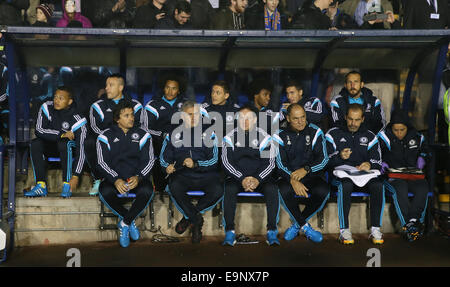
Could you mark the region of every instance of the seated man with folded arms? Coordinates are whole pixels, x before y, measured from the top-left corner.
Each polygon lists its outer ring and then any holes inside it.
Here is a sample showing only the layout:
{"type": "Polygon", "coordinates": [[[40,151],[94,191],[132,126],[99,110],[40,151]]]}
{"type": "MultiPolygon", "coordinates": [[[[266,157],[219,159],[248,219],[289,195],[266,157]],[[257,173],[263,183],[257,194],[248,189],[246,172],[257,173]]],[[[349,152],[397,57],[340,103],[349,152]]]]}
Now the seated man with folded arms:
{"type": "Polygon", "coordinates": [[[428,198],[429,186],[424,174],[415,175],[408,178],[408,174],[403,174],[404,178],[396,178],[401,174],[389,174],[389,168],[393,169],[404,168],[416,168],[423,171],[428,154],[428,149],[425,137],[411,126],[407,113],[400,110],[394,112],[391,120],[385,130],[380,132],[378,136],[382,152],[383,160],[383,166],[382,171],[388,174],[390,178],[386,184],[387,188],[392,194],[395,207],[402,226],[402,233],[406,240],[410,241],[414,241],[421,237],[423,230],[422,222],[423,224],[428,198]],[[409,203],[408,192],[414,193],[414,196],[409,203]],[[414,178],[417,176],[421,178],[414,178]]]}
{"type": "Polygon", "coordinates": [[[236,243],[235,226],[235,215],[237,203],[237,195],[241,192],[259,192],[263,194],[266,202],[267,218],[267,241],[268,245],[279,245],[277,225],[279,206],[279,200],[278,189],[272,176],[273,171],[275,167],[275,148],[272,142],[271,136],[262,129],[257,126],[257,116],[258,110],[252,106],[245,106],[239,109],[238,118],[238,127],[224,137],[222,145],[222,163],[226,175],[225,184],[225,192],[223,204],[225,224],[225,239],[222,245],[228,245],[232,246],[236,243]]]}
{"type": "Polygon", "coordinates": [[[178,222],[175,229],[177,233],[181,234],[185,232],[187,228],[191,226],[192,236],[192,243],[200,243],[202,238],[203,214],[214,207],[223,198],[223,186],[221,182],[218,163],[218,152],[217,139],[214,134],[203,126],[200,115],[200,105],[192,101],[187,101],[183,103],[181,117],[184,122],[165,137],[160,155],[160,163],[169,177],[168,191],[179,211],[183,214],[183,218],[178,222]],[[195,206],[191,201],[192,199],[186,192],[199,190],[205,193],[200,198],[195,206]]]}
{"type": "Polygon", "coordinates": [[[46,172],[46,158],[53,156],[59,157],[63,171],[62,176],[63,184],[61,196],[65,198],[71,197],[72,191],[76,189],[85,161],[85,152],[84,143],[86,138],[87,130],[86,125],[87,121],[76,112],[73,102],[71,89],[67,87],[61,86],[55,92],[53,101],[48,101],[42,104],[37,117],[35,130],[36,138],[32,140],[30,150],[36,185],[30,190],[23,194],[27,197],[39,197],[47,195],[46,172]]]}
{"type": "Polygon", "coordinates": [[[113,114],[114,124],[98,136],[96,144],[99,170],[103,175],[104,179],[99,186],[99,196],[101,201],[119,217],[118,229],[120,231],[119,242],[122,247],[128,247],[130,243],[130,238],[136,241],[141,236],[135,223],[135,219],[143,212],[153,198],[153,190],[152,185],[148,177],[155,161],[151,135],[141,128],[134,126],[135,117],[134,114],[134,103],[127,101],[121,101],[118,105],[114,107],[113,114]],[[133,203],[129,209],[125,208],[120,197],[128,194],[134,197],[133,203]]]}
{"type": "Polygon", "coordinates": [[[314,242],[322,242],[322,234],[312,228],[308,221],[310,218],[323,208],[329,196],[330,189],[325,180],[324,173],[325,167],[329,160],[326,148],[326,144],[323,131],[315,125],[307,123],[305,109],[299,104],[294,103],[289,106],[287,110],[287,115],[288,127],[273,135],[274,141],[278,143],[278,150],[276,163],[281,177],[278,182],[279,191],[281,195],[283,205],[294,223],[292,226],[287,229],[284,235],[285,240],[292,240],[301,232],[309,239],[314,242]],[[300,212],[299,203],[299,199],[296,195],[308,198],[304,210],[300,212]]]}
{"type": "Polygon", "coordinates": [[[329,162],[328,166],[332,170],[339,166],[346,165],[355,168],[358,172],[363,171],[367,172],[369,176],[375,175],[361,187],[357,186],[351,178],[341,178],[333,176],[332,185],[337,187],[338,193],[337,204],[338,202],[340,233],[339,240],[344,244],[353,244],[354,242],[349,226],[349,222],[348,218],[351,205],[351,196],[353,191],[362,189],[370,194],[370,210],[371,232],[369,238],[375,244],[382,244],[384,241],[380,229],[382,221],[383,210],[385,201],[383,181],[378,177],[381,166],[381,152],[379,143],[376,135],[363,126],[364,119],[363,108],[360,104],[349,104],[345,118],[346,120],[346,126],[341,128],[331,128],[326,135],[327,145],[327,149],[329,156],[329,162]]]}

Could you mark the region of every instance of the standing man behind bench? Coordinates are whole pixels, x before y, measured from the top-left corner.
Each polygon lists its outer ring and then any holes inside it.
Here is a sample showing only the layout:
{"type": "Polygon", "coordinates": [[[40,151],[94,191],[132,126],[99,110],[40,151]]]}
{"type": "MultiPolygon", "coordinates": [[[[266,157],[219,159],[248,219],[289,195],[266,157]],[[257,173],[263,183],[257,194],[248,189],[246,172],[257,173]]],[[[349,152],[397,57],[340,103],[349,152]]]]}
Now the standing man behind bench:
{"type": "Polygon", "coordinates": [[[120,231],[119,242],[122,247],[128,247],[130,243],[130,237],[134,240],[138,240],[140,236],[138,228],[136,227],[135,220],[145,209],[152,199],[153,195],[152,183],[147,179],[155,161],[154,156],[151,135],[141,128],[134,126],[134,104],[128,101],[122,101],[114,108],[113,115],[114,124],[108,129],[98,136],[96,144],[99,169],[105,178],[101,183],[99,189],[99,199],[119,217],[118,229],[120,231]],[[122,206],[121,200],[117,195],[129,193],[135,194],[135,198],[129,210],[122,206]]]}

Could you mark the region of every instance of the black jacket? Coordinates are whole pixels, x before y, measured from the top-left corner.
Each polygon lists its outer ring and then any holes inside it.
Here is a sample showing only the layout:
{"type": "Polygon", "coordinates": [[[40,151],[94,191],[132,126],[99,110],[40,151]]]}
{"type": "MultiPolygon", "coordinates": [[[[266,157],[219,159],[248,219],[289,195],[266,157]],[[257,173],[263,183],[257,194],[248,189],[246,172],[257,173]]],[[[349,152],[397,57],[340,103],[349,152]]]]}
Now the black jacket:
{"type": "Polygon", "coordinates": [[[263,130],[257,127],[255,132],[244,132],[239,128],[235,128],[234,130],[224,137],[222,145],[222,165],[223,163],[225,173],[239,182],[242,182],[246,177],[251,176],[255,178],[260,182],[264,182],[270,178],[275,167],[275,161],[276,151],[270,135],[269,135],[263,130]]]}
{"type": "Polygon", "coordinates": [[[443,29],[446,27],[450,28],[450,13],[448,4],[448,0],[437,0],[439,19],[431,19],[431,14],[436,13],[426,0],[409,0],[405,2],[404,13],[404,29],[443,29]]]}
{"type": "Polygon", "coordinates": [[[48,101],[43,103],[39,111],[36,123],[35,135],[39,138],[54,142],[67,139],[61,139],[61,135],[71,130],[75,136],[75,143],[76,145],[73,168],[73,174],[80,177],[85,161],[85,155],[84,144],[87,133],[87,123],[86,119],[78,114],[74,106],[70,106],[69,108],[62,110],[55,110],[52,101],[48,101]]]}
{"type": "Polygon", "coordinates": [[[217,138],[214,134],[205,129],[189,128],[190,129],[180,127],[180,130],[174,130],[173,134],[169,134],[165,137],[160,154],[160,162],[161,166],[164,170],[171,164],[175,164],[176,173],[179,174],[196,179],[205,179],[217,176],[219,176],[218,159],[219,153],[218,151],[217,138]],[[183,167],[183,163],[186,158],[191,158],[194,162],[194,168],[183,167]]]}
{"type": "Polygon", "coordinates": [[[389,123],[385,130],[379,132],[377,136],[378,136],[382,152],[383,160],[385,162],[392,168],[411,167],[416,167],[418,156],[427,159],[429,152],[427,143],[424,136],[413,128],[410,124],[406,114],[399,112],[393,112],[391,119],[391,123],[389,123]],[[392,129],[393,123],[400,123],[406,125],[408,129],[404,138],[400,140],[393,134],[392,129]]]}
{"type": "Polygon", "coordinates": [[[219,146],[221,146],[222,140],[224,136],[233,130],[236,126],[236,114],[240,108],[239,105],[233,103],[229,98],[225,105],[213,105],[210,101],[202,104],[202,108],[207,112],[207,117],[211,121],[211,125],[215,124],[217,120],[217,116],[220,114],[222,125],[222,131],[215,130],[215,134],[218,136],[219,146]]]}
{"type": "Polygon", "coordinates": [[[151,29],[155,28],[158,20],[156,19],[156,15],[161,13],[165,13],[165,17],[170,17],[169,11],[168,7],[164,4],[161,9],[159,9],[152,4],[151,0],[148,4],[141,6],[140,7],[136,9],[136,14],[134,19],[133,26],[135,28],[142,28],[151,29]]]}
{"type": "Polygon", "coordinates": [[[327,15],[323,13],[319,8],[312,3],[311,5],[307,5],[303,7],[294,15],[293,19],[293,23],[291,27],[293,29],[300,29],[323,30],[328,30],[331,26],[331,21],[327,15]]]}
{"type": "Polygon", "coordinates": [[[313,124],[308,124],[303,131],[298,132],[298,133],[289,128],[285,130],[281,130],[279,134],[273,135],[273,140],[278,143],[278,149],[276,161],[280,176],[289,181],[291,173],[302,167],[309,166],[311,170],[306,177],[322,175],[324,169],[329,160],[326,145],[324,134],[320,128],[313,124]]]}
{"type": "Polygon", "coordinates": [[[127,100],[132,102],[134,106],[134,113],[135,117],[134,126],[139,128],[143,122],[143,113],[142,115],[143,108],[139,101],[135,100],[128,96],[123,95],[123,98],[116,103],[114,100],[108,99],[104,96],[93,104],[91,105],[89,114],[90,116],[90,125],[92,130],[98,135],[104,131],[112,126],[114,122],[113,119],[113,112],[114,108],[122,99],[127,100]]]}
{"type": "MultiPolygon", "coordinates": [[[[380,100],[374,96],[371,90],[366,88],[362,88],[361,91],[361,97],[360,97],[363,101],[364,118],[364,122],[365,123],[361,124],[371,131],[376,134],[386,125],[385,116],[380,100]]],[[[333,98],[330,104],[334,126],[342,127],[346,127],[345,117],[350,100],[351,97],[345,86],[338,95],[333,98]]]]}
{"type": "MultiPolygon", "coordinates": [[[[211,3],[207,0],[190,0],[191,8],[191,14],[190,21],[193,29],[209,29],[212,20],[216,10],[212,7],[211,3]]],[[[174,15],[173,14],[177,0],[168,0],[166,3],[170,15],[174,15]]]]}
{"type": "Polygon", "coordinates": [[[131,27],[134,17],[136,12],[135,1],[131,0],[126,0],[126,7],[123,12],[117,11],[112,13],[112,9],[118,0],[98,0],[92,1],[82,1],[82,9],[83,13],[86,17],[90,19],[94,27],[101,28],[117,28],[121,29],[131,27]]]}
{"type": "Polygon", "coordinates": [[[15,26],[21,26],[25,24],[21,13],[21,9],[27,10],[29,6],[29,0],[11,0],[13,1],[0,0],[0,25],[15,26]]]}
{"type": "Polygon", "coordinates": [[[153,151],[152,136],[140,128],[134,127],[125,134],[123,130],[115,124],[98,136],[97,141],[97,154],[98,164],[105,179],[113,185],[118,178],[126,181],[129,177],[137,176],[143,178],[147,177],[151,170],[155,160],[153,151]]]}
{"type": "MultiPolygon", "coordinates": [[[[322,103],[319,98],[315,97],[304,97],[297,103],[300,105],[305,109],[306,115],[308,122],[320,126],[325,115],[325,110],[322,103]]],[[[281,106],[280,111],[280,121],[284,121],[286,118],[287,109],[283,109],[281,106]]]]}
{"type": "Polygon", "coordinates": [[[192,29],[192,25],[190,21],[186,22],[184,25],[180,25],[173,16],[169,16],[163,18],[158,21],[157,22],[155,29],[180,29],[178,30],[185,29],[192,29]]]}
{"type": "Polygon", "coordinates": [[[348,130],[347,127],[341,128],[333,128],[328,131],[325,137],[327,141],[327,150],[329,157],[329,168],[333,168],[340,165],[344,165],[357,166],[364,162],[369,162],[371,165],[371,169],[381,169],[382,160],[380,146],[378,139],[375,134],[361,126],[357,132],[353,133],[348,130]],[[350,148],[352,152],[348,160],[343,160],[340,156],[340,152],[346,148],[350,148]]]}

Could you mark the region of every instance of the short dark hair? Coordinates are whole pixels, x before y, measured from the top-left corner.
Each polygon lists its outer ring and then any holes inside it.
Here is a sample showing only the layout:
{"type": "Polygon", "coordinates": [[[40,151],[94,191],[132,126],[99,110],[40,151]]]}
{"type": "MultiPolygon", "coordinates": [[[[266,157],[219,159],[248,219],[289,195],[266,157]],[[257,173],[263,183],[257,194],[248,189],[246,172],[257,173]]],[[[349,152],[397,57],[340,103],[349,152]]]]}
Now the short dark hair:
{"type": "Polygon", "coordinates": [[[73,99],[73,89],[71,87],[67,86],[63,86],[65,85],[61,86],[58,86],[56,90],[56,91],[58,90],[63,91],[67,93],[68,93],[70,99],[73,99]]]}
{"type": "Polygon", "coordinates": [[[191,14],[191,4],[188,2],[184,0],[180,0],[182,1],[177,1],[174,8],[174,13],[176,9],[178,12],[178,14],[182,12],[185,12],[187,14],[191,14]]]}
{"type": "Polygon", "coordinates": [[[359,71],[353,70],[351,71],[345,75],[345,82],[347,82],[347,80],[349,76],[349,75],[356,74],[360,76],[361,82],[362,80],[362,75],[359,71]]]}
{"type": "Polygon", "coordinates": [[[108,79],[109,78],[116,78],[121,80],[123,86],[125,86],[125,80],[124,76],[118,73],[115,73],[110,75],[106,78],[108,79]]]}
{"type": "Polygon", "coordinates": [[[303,90],[303,88],[299,81],[292,79],[290,80],[288,80],[285,86],[286,89],[290,87],[294,87],[293,86],[298,90],[303,90]]]}
{"type": "Polygon", "coordinates": [[[364,117],[364,110],[362,105],[355,103],[353,103],[348,106],[346,115],[348,115],[348,114],[350,110],[355,111],[359,111],[357,110],[361,111],[362,116],[364,117]]]}
{"type": "Polygon", "coordinates": [[[272,93],[273,89],[273,87],[269,80],[263,79],[259,79],[252,82],[252,84],[250,86],[250,96],[251,100],[253,100],[255,95],[260,93],[263,89],[267,90],[272,93]]]}
{"type": "Polygon", "coordinates": [[[287,115],[290,115],[292,110],[295,108],[300,108],[304,111],[305,111],[304,107],[297,103],[293,104],[290,104],[287,109],[287,115]]]}
{"type": "Polygon", "coordinates": [[[120,115],[123,110],[129,108],[133,110],[134,110],[134,107],[132,102],[128,100],[120,100],[118,104],[114,107],[113,112],[113,119],[114,123],[118,123],[116,122],[120,119],[120,115]]]}
{"type": "Polygon", "coordinates": [[[225,94],[229,93],[230,91],[229,86],[227,82],[222,80],[218,80],[214,82],[211,87],[215,86],[219,86],[223,88],[225,94]]]}

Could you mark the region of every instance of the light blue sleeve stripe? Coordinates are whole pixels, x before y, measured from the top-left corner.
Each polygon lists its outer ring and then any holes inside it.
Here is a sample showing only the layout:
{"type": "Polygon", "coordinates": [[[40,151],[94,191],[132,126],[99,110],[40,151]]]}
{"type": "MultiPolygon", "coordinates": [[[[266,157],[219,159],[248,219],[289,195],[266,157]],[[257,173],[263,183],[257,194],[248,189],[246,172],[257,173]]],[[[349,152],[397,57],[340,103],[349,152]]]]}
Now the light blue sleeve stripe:
{"type": "Polygon", "coordinates": [[[164,140],[162,148],[160,154],[160,162],[161,166],[164,166],[162,167],[166,168],[169,166],[169,162],[168,164],[164,159],[163,154],[164,156],[164,152],[167,146],[168,138],[168,136],[166,136],[165,140],[164,140]]]}
{"type": "Polygon", "coordinates": [[[102,112],[99,110],[98,105],[95,105],[94,103],[93,107],[99,115],[102,121],[104,120],[104,116],[102,112]]]}

